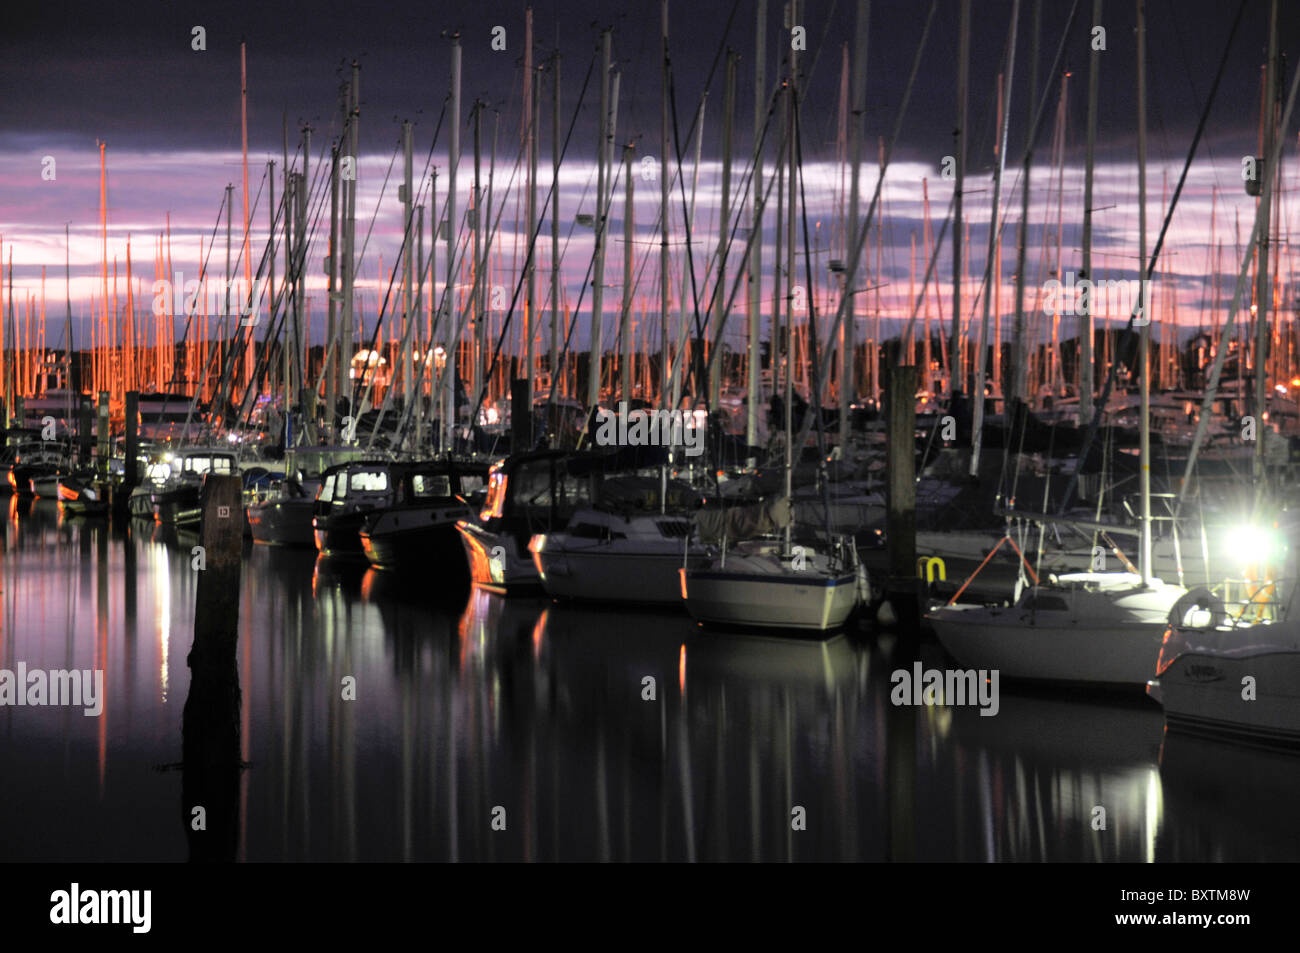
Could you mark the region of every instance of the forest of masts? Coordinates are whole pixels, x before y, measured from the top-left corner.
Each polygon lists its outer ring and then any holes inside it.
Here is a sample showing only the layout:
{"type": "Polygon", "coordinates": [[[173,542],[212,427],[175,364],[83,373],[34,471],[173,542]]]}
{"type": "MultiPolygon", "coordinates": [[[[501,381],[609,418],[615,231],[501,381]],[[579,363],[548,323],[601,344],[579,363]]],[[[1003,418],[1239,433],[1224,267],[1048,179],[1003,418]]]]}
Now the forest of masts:
{"type": "MultiPolygon", "coordinates": [[[[106,146],[100,143],[100,267],[87,340],[73,340],[70,291],[61,317],[47,309],[45,265],[38,288],[14,289],[11,246],[0,308],[0,386],[6,411],[70,382],[87,394],[107,393],[118,427],[126,391],[183,393],[215,407],[246,407],[262,396],[310,409],[324,431],[303,438],[336,440],[330,406],[413,408],[418,439],[449,436],[452,380],[461,379],[472,406],[501,408],[513,376],[529,379],[535,399],[563,399],[586,407],[637,398],[662,406],[717,406],[724,391],[750,400],[753,412],[738,419],[751,443],[757,442],[758,413],[775,386],[791,388],[830,407],[878,401],[886,364],[917,363],[924,401],[974,389],[978,343],[986,340],[987,388],[1038,406],[1044,397],[1099,393],[1117,340],[1086,316],[1044,314],[1038,300],[1046,279],[1092,272],[1091,247],[1098,55],[1090,61],[1083,253],[1064,252],[1068,104],[1074,75],[1063,68],[1039,84],[1039,4],[1035,2],[1028,88],[1018,94],[1030,132],[1022,151],[1006,141],[1021,3],[1016,0],[1002,70],[988,89],[997,110],[993,189],[969,188],[967,177],[970,5],[963,0],[956,66],[955,197],[940,227],[932,221],[928,179],[922,179],[923,228],[911,234],[906,286],[882,295],[893,254],[882,182],[905,118],[911,83],[887,134],[868,144],[864,127],[869,3],[859,0],[855,36],[839,44],[834,206],[829,222],[809,218],[804,203],[805,138],[801,86],[819,58],[784,40],[801,20],[797,2],[788,4],[779,57],[770,71],[766,0],[756,0],[753,104],[737,98],[738,54],[720,56],[721,104],[702,94],[687,117],[677,115],[666,0],[662,0],[661,114],[655,134],[632,138],[619,127],[619,72],[612,62],[612,30],[601,31],[580,103],[561,103],[561,56],[535,56],[532,11],[527,11],[518,127],[482,102],[461,103],[461,36],[451,35],[449,88],[423,174],[416,178],[412,123],[405,122],[389,170],[401,159],[398,195],[407,229],[395,262],[368,248],[357,202],[361,69],[354,62],[341,87],[336,136],[324,144],[304,125],[295,153],[268,162],[254,197],[249,192],[246,62],[241,46],[242,189],[226,186],[215,226],[199,238],[203,293],[154,295],[154,283],[174,276],[170,215],[151,243],[152,267],[136,264],[129,234],[124,249],[109,249],[106,146]],[[599,112],[595,198],[565,209],[555,188],[562,162],[585,150],[570,131],[593,99],[599,112]],[[701,153],[715,129],[722,161],[716,244],[700,240],[694,217],[701,153]],[[1044,141],[1049,213],[1037,266],[1024,259],[1030,157],[1044,141]],[[986,252],[992,267],[971,273],[969,211],[991,190],[998,228],[986,252]],[[1019,226],[998,198],[1008,157],[1023,162],[1019,226]],[[636,223],[632,210],[637,188],[658,190],[659,210],[653,223],[636,223]],[[563,260],[574,227],[595,233],[590,260],[563,260]],[[622,257],[619,300],[605,300],[609,253],[622,257]],[[324,265],[326,307],[314,310],[305,284],[324,265]],[[563,268],[586,272],[576,301],[562,279],[563,268]],[[1003,278],[1004,229],[1018,260],[1011,279],[1003,278]],[[940,276],[936,263],[946,240],[952,274],[940,276]],[[497,155],[501,140],[517,141],[509,164],[497,155]],[[622,204],[622,238],[605,227],[622,204]],[[590,353],[601,354],[599,379],[589,374],[590,353]],[[735,133],[753,116],[748,145],[735,133]],[[433,167],[434,148],[451,158],[433,167]]],[[[1222,222],[1216,185],[1204,273],[1210,277],[1200,314],[1180,313],[1169,251],[1151,273],[1156,292],[1151,317],[1151,385],[1159,391],[1192,387],[1219,345],[1222,264],[1231,272],[1242,252],[1241,221],[1222,222]]],[[[1283,199],[1300,170],[1281,162],[1256,201],[1272,200],[1251,273],[1249,312],[1273,316],[1262,335],[1232,341],[1237,376],[1253,380],[1262,344],[1269,383],[1289,386],[1299,367],[1295,316],[1281,313],[1294,263],[1283,199]]],[[[1269,62],[1260,69],[1259,156],[1271,155],[1281,113],[1280,83],[1269,62]]],[[[1160,183],[1162,221],[1172,188],[1165,172],[1160,183]]],[[[934,8],[915,59],[920,64],[934,8]]]]}

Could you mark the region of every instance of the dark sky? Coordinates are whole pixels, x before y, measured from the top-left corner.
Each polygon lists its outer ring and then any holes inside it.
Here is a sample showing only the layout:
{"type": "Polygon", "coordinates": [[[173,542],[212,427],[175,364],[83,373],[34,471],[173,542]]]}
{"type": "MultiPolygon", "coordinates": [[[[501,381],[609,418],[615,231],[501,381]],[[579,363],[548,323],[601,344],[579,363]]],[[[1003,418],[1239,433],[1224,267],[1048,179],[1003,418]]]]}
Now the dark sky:
{"type": "MultiPolygon", "coordinates": [[[[279,152],[282,116],[287,114],[292,142],[304,118],[328,137],[341,67],[355,56],[363,65],[363,150],[388,152],[402,117],[417,121],[417,148],[425,147],[447,92],[448,44],[441,33],[459,29],[464,41],[464,103],[479,97],[502,109],[503,129],[517,128],[525,0],[480,0],[457,4],[421,2],[359,3],[332,2],[248,3],[147,0],[121,4],[20,3],[9,8],[0,42],[0,136],[11,143],[105,139],[118,148],[239,148],[238,45],[242,38],[249,46],[250,153],[279,152]],[[508,52],[490,50],[491,27],[506,26],[508,52]],[[191,27],[206,27],[207,52],[191,51],[191,27]]],[[[566,116],[575,102],[602,25],[614,26],[615,57],[624,76],[620,133],[659,138],[658,3],[651,0],[538,0],[534,5],[539,60],[558,48],[564,56],[563,108],[566,116]]],[[[1152,156],[1181,156],[1215,71],[1237,5],[1233,0],[1150,0],[1147,8],[1152,156]]],[[[752,68],[755,45],[754,0],[671,0],[670,25],[680,124],[684,133],[719,50],[729,46],[741,54],[738,118],[740,141],[748,140],[753,113],[752,68]]],[[[876,0],[871,5],[867,129],[872,142],[890,130],[929,5],[925,0],[876,0]]],[[[903,156],[941,155],[950,151],[958,22],[956,0],[940,0],[903,139],[903,156]]],[[[851,0],[811,0],[800,19],[808,29],[808,150],[833,158],[841,43],[853,40],[856,3],[851,0]]],[[[1258,112],[1259,70],[1267,39],[1267,0],[1250,0],[1211,123],[1209,142],[1252,141],[1258,112]]],[[[989,162],[995,123],[995,84],[1006,40],[1011,0],[974,0],[971,76],[971,168],[989,162]]],[[[1101,82],[1102,147],[1125,147],[1133,129],[1135,3],[1107,0],[1102,21],[1108,32],[1101,82]]],[[[1012,108],[1011,162],[1023,146],[1033,0],[1023,0],[1012,108]]],[[[1073,70],[1070,139],[1081,142],[1085,114],[1087,29],[1075,29],[1065,54],[1065,66],[1073,70]]],[[[1039,82],[1042,89],[1070,9],[1069,0],[1043,0],[1039,82]]],[[[768,3],[769,81],[789,41],[781,26],[781,3],[768,3]]],[[[719,149],[722,69],[714,79],[706,154],[719,149]]],[[[1282,49],[1300,40],[1300,3],[1282,3],[1282,49]]],[[[595,87],[576,134],[594,139],[595,87]]],[[[1080,0],[1080,24],[1090,21],[1092,0],[1080,0]]]]}

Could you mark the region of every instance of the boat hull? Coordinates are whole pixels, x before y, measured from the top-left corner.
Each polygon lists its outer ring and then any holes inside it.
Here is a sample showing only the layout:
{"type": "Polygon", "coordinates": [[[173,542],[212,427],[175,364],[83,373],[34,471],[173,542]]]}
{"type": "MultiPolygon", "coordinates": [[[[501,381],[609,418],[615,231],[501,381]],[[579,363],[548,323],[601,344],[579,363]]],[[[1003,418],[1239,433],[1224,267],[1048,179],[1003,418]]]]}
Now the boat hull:
{"type": "MultiPolygon", "coordinates": [[[[648,551],[645,542],[635,548],[619,544],[623,541],[574,540],[562,534],[538,534],[529,545],[546,594],[553,598],[587,601],[680,606],[682,599],[679,570],[683,568],[683,549],[680,543],[671,542],[648,551]]],[[[689,564],[699,564],[700,557],[688,557],[689,564]]]]}
{"type": "Polygon", "coordinates": [[[544,593],[540,574],[525,543],[521,545],[515,535],[504,531],[496,531],[475,520],[461,520],[456,524],[468,565],[471,581],[474,586],[512,595],[535,595],[544,593]]]}
{"type": "Polygon", "coordinates": [[[793,572],[784,574],[729,572],[723,569],[680,569],[679,575],[687,611],[699,622],[715,625],[765,629],[783,629],[803,631],[834,631],[845,624],[858,601],[858,579],[854,573],[825,576],[793,572]]]}
{"type": "Polygon", "coordinates": [[[313,547],[315,543],[313,524],[313,500],[309,498],[284,500],[272,500],[250,505],[246,510],[250,533],[255,541],[271,545],[313,547]]]}
{"type": "Polygon", "coordinates": [[[359,534],[362,547],[368,561],[377,568],[389,571],[417,571],[462,587],[470,579],[463,546],[455,524],[457,519],[466,516],[464,507],[390,508],[370,516],[359,534]]]}
{"type": "Polygon", "coordinates": [[[360,537],[360,530],[369,511],[359,511],[327,516],[316,516],[313,520],[313,533],[316,546],[321,553],[332,555],[363,555],[363,550],[360,537]]]}
{"type": "Polygon", "coordinates": [[[1060,625],[1044,621],[1033,625],[1009,624],[1020,617],[1019,611],[1007,608],[1007,623],[999,627],[995,617],[980,621],[931,614],[928,618],[939,640],[949,654],[965,667],[999,671],[1002,678],[1140,688],[1155,674],[1165,626],[1153,623],[1109,623],[1099,626],[1066,622],[1060,625]]]}
{"type": "Polygon", "coordinates": [[[153,516],[157,522],[170,525],[185,525],[198,523],[201,517],[199,489],[195,487],[186,486],[173,489],[153,492],[151,499],[153,516]]]}
{"type": "Polygon", "coordinates": [[[1190,652],[1178,655],[1148,687],[1148,692],[1163,704],[1168,730],[1254,747],[1300,749],[1300,650],[1280,648],[1252,651],[1236,656],[1207,652],[1190,652]]]}

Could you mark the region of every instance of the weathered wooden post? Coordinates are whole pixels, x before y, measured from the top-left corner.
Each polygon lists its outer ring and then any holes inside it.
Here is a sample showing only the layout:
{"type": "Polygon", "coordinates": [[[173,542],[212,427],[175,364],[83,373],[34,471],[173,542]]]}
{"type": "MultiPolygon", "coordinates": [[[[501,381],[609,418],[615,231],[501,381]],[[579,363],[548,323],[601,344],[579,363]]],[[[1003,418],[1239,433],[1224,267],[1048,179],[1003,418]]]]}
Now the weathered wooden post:
{"type": "Polygon", "coordinates": [[[111,453],[110,419],[109,408],[109,392],[101,391],[98,396],[97,443],[97,469],[101,478],[107,481],[109,474],[109,461],[111,453]]]}
{"type": "Polygon", "coordinates": [[[124,496],[129,496],[131,490],[136,486],[138,481],[137,464],[138,453],[139,393],[135,391],[125,393],[125,467],[123,483],[124,496]]]}
{"type": "Polygon", "coordinates": [[[241,482],[238,476],[209,474],[202,488],[200,546],[192,550],[192,567],[200,573],[197,586],[193,643],[187,661],[191,671],[191,682],[183,713],[183,769],[182,792],[183,818],[192,861],[230,861],[235,859],[239,827],[240,717],[241,699],[237,665],[238,621],[242,548],[241,482]]]}
{"type": "Polygon", "coordinates": [[[889,552],[889,577],[886,592],[897,621],[908,628],[915,622],[917,614],[917,584],[916,565],[915,400],[917,384],[917,368],[911,365],[889,367],[887,386],[887,536],[889,552]]]}

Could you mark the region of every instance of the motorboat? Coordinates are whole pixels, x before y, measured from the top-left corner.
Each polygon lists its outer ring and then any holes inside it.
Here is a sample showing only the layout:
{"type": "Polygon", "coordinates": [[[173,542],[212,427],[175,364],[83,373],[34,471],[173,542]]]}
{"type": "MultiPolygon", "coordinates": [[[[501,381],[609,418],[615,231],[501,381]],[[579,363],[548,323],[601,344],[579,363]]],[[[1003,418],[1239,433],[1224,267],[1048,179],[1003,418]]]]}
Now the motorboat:
{"type": "Polygon", "coordinates": [[[415,464],[402,468],[396,479],[396,491],[393,506],[366,513],[359,534],[362,548],[369,562],[377,568],[388,570],[418,569],[440,580],[450,576],[455,583],[463,584],[468,575],[464,551],[456,526],[459,521],[472,516],[471,500],[479,499],[487,484],[488,464],[451,460],[442,460],[415,464]]]}
{"type": "Polygon", "coordinates": [[[363,551],[360,532],[367,516],[374,511],[386,508],[394,504],[397,472],[402,465],[382,460],[343,462],[328,468],[322,474],[321,485],[314,502],[312,524],[316,548],[323,554],[350,554],[361,555],[363,551]]]}
{"type": "Polygon", "coordinates": [[[238,475],[240,471],[237,454],[232,451],[201,447],[192,447],[164,456],[164,462],[168,464],[167,474],[160,485],[156,483],[150,494],[150,502],[155,521],[159,523],[189,526],[197,525],[201,518],[200,493],[203,481],[207,474],[238,475]]]}
{"type": "Polygon", "coordinates": [[[528,545],[546,593],[554,598],[604,602],[681,605],[680,568],[703,565],[704,547],[691,539],[691,518],[699,497],[685,482],[662,480],[651,477],[613,477],[601,483],[596,504],[578,508],[564,528],[534,535],[528,545]]]}
{"type": "Polygon", "coordinates": [[[251,535],[256,542],[274,545],[311,547],[315,545],[313,522],[316,501],[314,494],[308,491],[297,479],[287,478],[281,482],[278,489],[266,498],[249,504],[246,510],[251,535]]]}

